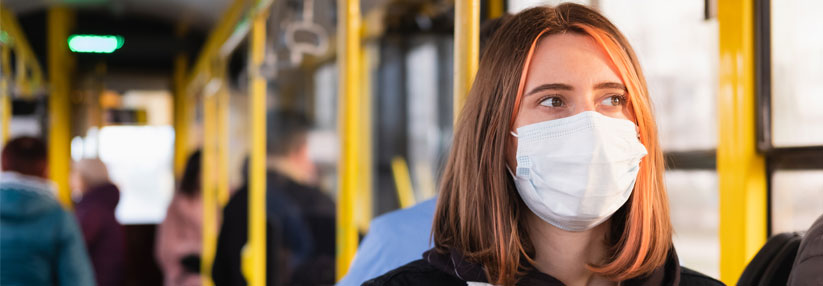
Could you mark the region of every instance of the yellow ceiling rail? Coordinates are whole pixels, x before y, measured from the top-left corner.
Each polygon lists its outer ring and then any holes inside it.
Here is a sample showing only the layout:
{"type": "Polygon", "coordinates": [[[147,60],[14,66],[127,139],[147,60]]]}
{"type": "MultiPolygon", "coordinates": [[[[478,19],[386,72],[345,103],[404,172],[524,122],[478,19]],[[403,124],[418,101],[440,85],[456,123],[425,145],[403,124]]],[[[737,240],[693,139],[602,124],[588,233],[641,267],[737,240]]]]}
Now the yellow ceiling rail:
{"type": "Polygon", "coordinates": [[[461,0],[455,2],[454,63],[453,112],[453,118],[454,122],[458,121],[459,115],[472,84],[476,72],[478,67],[480,6],[479,0],[461,0]]]}
{"type": "Polygon", "coordinates": [[[11,46],[13,47],[18,59],[18,71],[16,76],[19,80],[17,84],[21,89],[31,91],[31,85],[38,87],[43,83],[43,73],[39,62],[27,40],[24,33],[21,28],[14,14],[4,6],[0,4],[0,30],[5,31],[11,40],[11,46]],[[32,76],[31,81],[28,80],[26,72],[30,68],[32,76]]]}
{"type": "Polygon", "coordinates": [[[756,151],[756,128],[755,97],[754,14],[753,1],[745,0],[718,1],[719,43],[719,87],[717,101],[718,127],[717,164],[719,195],[720,279],[729,286],[735,284],[746,265],[765,242],[767,237],[767,196],[764,157],[756,151]]]}
{"type": "Polygon", "coordinates": [[[364,101],[366,97],[363,92],[360,79],[362,66],[361,51],[361,8],[359,0],[340,0],[338,4],[338,31],[337,35],[339,78],[338,102],[339,106],[339,131],[341,142],[341,157],[339,161],[338,172],[337,233],[336,237],[337,247],[336,279],[341,279],[347,272],[350,264],[356,252],[358,242],[357,229],[354,219],[354,206],[357,202],[356,196],[359,191],[367,186],[358,172],[363,170],[362,150],[365,138],[361,137],[364,126],[361,107],[365,106],[364,101]]]}
{"type": "Polygon", "coordinates": [[[205,80],[209,76],[204,72],[210,68],[211,62],[219,53],[221,48],[226,40],[230,37],[237,24],[246,11],[250,0],[234,0],[230,6],[224,12],[216,26],[209,34],[203,47],[196,60],[192,70],[186,82],[189,88],[195,84],[198,80],[205,80]]]}
{"type": "Polygon", "coordinates": [[[71,25],[73,21],[73,12],[65,7],[57,6],[49,9],[47,19],[47,36],[48,66],[50,83],[49,110],[48,148],[50,179],[56,183],[58,191],[58,199],[66,208],[71,208],[72,204],[69,185],[70,159],[70,147],[71,111],[69,98],[71,90],[71,83],[69,78],[71,74],[71,57],[66,39],[68,38],[71,25]]]}

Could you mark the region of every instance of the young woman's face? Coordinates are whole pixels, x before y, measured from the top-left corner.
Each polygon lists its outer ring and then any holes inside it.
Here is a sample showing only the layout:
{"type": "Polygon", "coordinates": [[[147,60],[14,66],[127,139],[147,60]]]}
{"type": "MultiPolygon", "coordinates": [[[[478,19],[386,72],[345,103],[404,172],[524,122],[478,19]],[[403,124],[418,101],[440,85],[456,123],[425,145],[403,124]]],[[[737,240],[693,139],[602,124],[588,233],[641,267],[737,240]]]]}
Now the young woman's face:
{"type": "MultiPolygon", "coordinates": [[[[512,131],[516,132],[519,127],[550,120],[568,117],[586,111],[595,111],[610,117],[633,120],[626,102],[628,95],[627,90],[608,56],[600,46],[589,36],[572,33],[564,33],[547,36],[538,42],[528,69],[519,111],[515,120],[512,131]]],[[[516,168],[517,137],[510,136],[511,140],[507,152],[507,160],[512,169],[516,168]]]]}

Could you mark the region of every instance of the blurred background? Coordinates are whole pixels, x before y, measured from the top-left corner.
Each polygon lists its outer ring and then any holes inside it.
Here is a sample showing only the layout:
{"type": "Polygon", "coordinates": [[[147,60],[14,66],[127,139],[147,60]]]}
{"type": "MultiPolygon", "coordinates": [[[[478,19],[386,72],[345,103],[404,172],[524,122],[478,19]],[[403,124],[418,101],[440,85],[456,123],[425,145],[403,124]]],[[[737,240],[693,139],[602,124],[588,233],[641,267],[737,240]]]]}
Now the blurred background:
{"type": "MultiPolygon", "coordinates": [[[[135,285],[155,285],[163,276],[151,256],[156,228],[163,221],[189,154],[202,148],[214,175],[215,211],[218,217],[233,192],[245,184],[244,163],[250,152],[253,128],[250,81],[264,79],[266,110],[292,110],[305,114],[312,124],[307,137],[307,151],[317,170],[315,185],[338,204],[352,204],[351,224],[360,236],[367,234],[371,218],[436,196],[439,176],[451,144],[455,54],[454,34],[455,4],[448,0],[361,0],[360,60],[361,101],[349,101],[340,91],[341,23],[338,0],[279,0],[255,2],[224,0],[3,0],[1,33],[4,113],[3,140],[26,135],[44,138],[66,147],[49,150],[72,160],[100,158],[122,194],[115,215],[127,232],[130,276],[135,285]],[[358,160],[356,187],[351,201],[341,200],[341,160],[351,151],[342,145],[353,137],[364,147],[353,153],[358,160]],[[255,54],[252,38],[255,13],[265,13],[264,52],[255,54]],[[342,122],[355,113],[357,129],[342,122]]],[[[594,0],[577,2],[600,10],[625,34],[637,53],[648,83],[669,168],[666,178],[675,232],[675,245],[682,264],[719,279],[721,270],[720,191],[717,162],[721,57],[717,0],[656,1],[652,0],[594,0]]],[[[755,40],[754,58],[757,148],[765,163],[767,230],[769,234],[805,230],[823,211],[823,85],[823,22],[817,17],[823,2],[815,0],[756,1],[751,35],[755,40]]],[[[514,0],[479,0],[481,21],[537,5],[556,5],[562,1],[514,0]]]]}

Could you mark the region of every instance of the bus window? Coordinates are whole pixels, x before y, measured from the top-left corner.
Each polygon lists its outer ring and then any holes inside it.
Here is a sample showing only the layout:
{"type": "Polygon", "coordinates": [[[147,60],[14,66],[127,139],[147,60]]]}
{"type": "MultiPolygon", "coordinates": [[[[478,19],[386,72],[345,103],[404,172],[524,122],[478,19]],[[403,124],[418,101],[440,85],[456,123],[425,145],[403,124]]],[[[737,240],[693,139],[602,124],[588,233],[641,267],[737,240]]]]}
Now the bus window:
{"type": "Polygon", "coordinates": [[[666,174],[667,189],[671,206],[671,219],[676,231],[673,238],[681,264],[697,269],[708,276],[719,277],[719,254],[718,227],[719,219],[718,215],[717,174],[712,170],[687,171],[681,170],[670,170],[666,174]]]}
{"type": "Polygon", "coordinates": [[[777,233],[797,231],[804,231],[809,228],[814,221],[821,215],[823,215],[823,170],[779,170],[772,175],[772,186],[773,190],[771,195],[772,209],[772,233],[777,233]]]}
{"type": "Polygon", "coordinates": [[[823,145],[823,111],[823,87],[819,84],[823,74],[823,39],[820,35],[823,26],[818,13],[823,7],[823,2],[814,0],[790,0],[788,1],[773,1],[771,5],[771,44],[772,120],[773,144],[777,147],[823,145]]]}
{"type": "Polygon", "coordinates": [[[714,162],[714,153],[717,146],[716,115],[718,28],[717,19],[706,18],[705,1],[700,0],[665,2],[650,0],[634,1],[629,6],[625,1],[599,0],[599,8],[624,33],[635,50],[647,81],[651,99],[654,105],[661,143],[667,158],[677,158],[674,164],[667,164],[670,169],[666,176],[672,220],[675,232],[674,241],[681,263],[715,278],[719,277],[718,200],[718,185],[714,162]],[[690,166],[677,163],[691,161],[690,166]]]}

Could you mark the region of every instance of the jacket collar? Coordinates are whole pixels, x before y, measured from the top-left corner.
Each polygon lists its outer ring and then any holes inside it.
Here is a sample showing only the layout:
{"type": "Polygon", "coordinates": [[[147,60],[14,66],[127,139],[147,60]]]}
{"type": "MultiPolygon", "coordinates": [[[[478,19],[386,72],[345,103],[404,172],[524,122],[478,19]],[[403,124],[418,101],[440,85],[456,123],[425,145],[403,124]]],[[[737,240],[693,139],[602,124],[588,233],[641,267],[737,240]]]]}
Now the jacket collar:
{"type": "Polygon", "coordinates": [[[16,172],[9,171],[0,172],[0,187],[3,189],[17,189],[36,193],[52,198],[56,198],[56,188],[54,183],[46,179],[21,174],[16,172]]]}
{"type": "MultiPolygon", "coordinates": [[[[488,283],[484,268],[479,264],[467,261],[459,250],[451,249],[444,254],[434,248],[427,251],[423,254],[423,259],[436,268],[460,279],[469,282],[473,282],[488,283]]],[[[672,285],[679,285],[680,277],[680,265],[675,250],[672,248],[664,265],[656,269],[648,275],[624,281],[621,285],[631,286],[672,285]]],[[[564,285],[561,281],[547,274],[541,272],[524,262],[525,274],[519,280],[517,284],[521,286],[543,285],[547,286],[564,285]]]]}

